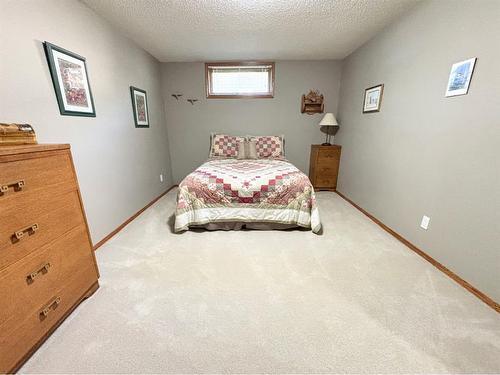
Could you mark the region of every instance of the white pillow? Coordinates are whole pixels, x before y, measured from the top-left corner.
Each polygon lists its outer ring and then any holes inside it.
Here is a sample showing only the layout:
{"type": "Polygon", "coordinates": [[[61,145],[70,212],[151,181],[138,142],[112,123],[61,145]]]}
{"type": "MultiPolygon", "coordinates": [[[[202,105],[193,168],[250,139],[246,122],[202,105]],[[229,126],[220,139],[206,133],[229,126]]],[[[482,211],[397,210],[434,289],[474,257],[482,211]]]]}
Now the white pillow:
{"type": "Polygon", "coordinates": [[[238,154],[237,159],[241,160],[242,159],[256,159],[258,158],[256,148],[256,143],[253,141],[243,141],[245,142],[240,142],[238,146],[238,154]]]}

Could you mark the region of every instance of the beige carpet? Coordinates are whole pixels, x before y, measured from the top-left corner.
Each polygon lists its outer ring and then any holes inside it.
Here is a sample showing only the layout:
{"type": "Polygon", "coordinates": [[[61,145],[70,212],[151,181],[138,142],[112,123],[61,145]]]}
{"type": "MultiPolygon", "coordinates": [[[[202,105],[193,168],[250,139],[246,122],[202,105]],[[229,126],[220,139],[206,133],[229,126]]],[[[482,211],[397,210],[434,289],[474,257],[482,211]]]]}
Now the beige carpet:
{"type": "Polygon", "coordinates": [[[353,373],[500,373],[500,315],[438,271],[381,229],[334,193],[322,192],[317,195],[325,231],[321,237],[305,231],[190,232],[178,235],[172,233],[168,223],[174,208],[176,191],[173,190],[96,252],[101,272],[101,287],[95,295],[79,307],[20,370],[25,373],[353,373]]]}

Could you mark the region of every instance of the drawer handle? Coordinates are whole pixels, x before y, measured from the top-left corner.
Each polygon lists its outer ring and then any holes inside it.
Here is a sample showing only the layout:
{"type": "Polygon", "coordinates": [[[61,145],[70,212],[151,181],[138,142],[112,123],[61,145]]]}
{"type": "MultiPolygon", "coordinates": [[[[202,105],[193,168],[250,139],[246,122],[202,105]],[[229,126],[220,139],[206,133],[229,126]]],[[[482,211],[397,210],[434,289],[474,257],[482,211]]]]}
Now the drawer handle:
{"type": "Polygon", "coordinates": [[[51,264],[47,262],[36,271],[35,271],[31,273],[27,276],[27,280],[28,284],[30,284],[34,282],[37,277],[41,274],[46,274],[49,270],[51,266],[51,264]]]}
{"type": "Polygon", "coordinates": [[[36,223],[33,224],[28,226],[15,232],[12,237],[13,237],[13,240],[20,240],[25,237],[26,234],[30,235],[35,233],[39,228],[39,225],[36,223]]]}
{"type": "Polygon", "coordinates": [[[48,316],[48,314],[52,311],[56,309],[61,302],[61,297],[56,297],[48,303],[40,312],[40,316],[42,319],[48,316]]]}
{"type": "Polygon", "coordinates": [[[1,193],[5,193],[7,192],[9,188],[14,188],[12,189],[16,192],[22,190],[22,189],[25,185],[25,183],[24,179],[23,179],[16,181],[0,185],[0,191],[1,193]]]}

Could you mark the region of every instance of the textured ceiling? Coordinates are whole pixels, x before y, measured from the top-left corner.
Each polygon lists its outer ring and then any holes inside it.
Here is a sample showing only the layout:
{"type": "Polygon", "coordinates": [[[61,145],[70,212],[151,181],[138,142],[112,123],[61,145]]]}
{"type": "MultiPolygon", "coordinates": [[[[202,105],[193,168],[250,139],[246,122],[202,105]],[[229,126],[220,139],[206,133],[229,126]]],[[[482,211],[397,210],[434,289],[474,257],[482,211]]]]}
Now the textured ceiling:
{"type": "Polygon", "coordinates": [[[324,59],[342,59],[372,37],[385,26],[416,4],[417,0],[81,0],[161,61],[192,61],[258,59],[301,60],[324,59]]]}

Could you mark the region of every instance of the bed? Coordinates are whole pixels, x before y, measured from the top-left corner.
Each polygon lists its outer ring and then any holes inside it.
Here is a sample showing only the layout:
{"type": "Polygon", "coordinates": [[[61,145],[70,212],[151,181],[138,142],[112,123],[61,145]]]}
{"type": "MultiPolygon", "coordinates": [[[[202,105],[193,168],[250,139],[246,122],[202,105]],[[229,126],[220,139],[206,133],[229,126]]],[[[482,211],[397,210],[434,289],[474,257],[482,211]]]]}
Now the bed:
{"type": "Polygon", "coordinates": [[[313,188],[307,176],[286,159],[280,157],[276,158],[250,159],[239,160],[234,158],[216,157],[208,160],[183,180],[179,186],[175,216],[175,232],[185,231],[190,228],[201,227],[208,229],[239,229],[243,227],[254,229],[280,229],[299,227],[310,229],[316,234],[321,230],[321,224],[313,188]]]}

